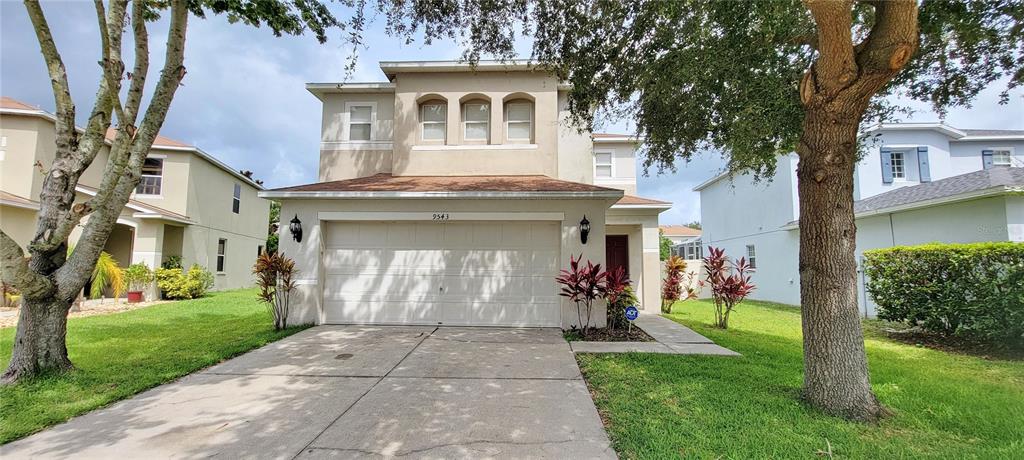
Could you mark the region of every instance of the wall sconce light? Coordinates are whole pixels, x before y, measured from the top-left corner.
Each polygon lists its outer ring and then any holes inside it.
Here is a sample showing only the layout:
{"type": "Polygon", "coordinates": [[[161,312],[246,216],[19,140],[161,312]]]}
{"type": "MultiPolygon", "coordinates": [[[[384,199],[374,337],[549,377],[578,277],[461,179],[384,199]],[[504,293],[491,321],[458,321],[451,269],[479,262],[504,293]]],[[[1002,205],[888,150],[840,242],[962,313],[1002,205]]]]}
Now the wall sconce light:
{"type": "Polygon", "coordinates": [[[580,222],[580,227],[581,241],[584,246],[587,242],[590,229],[590,223],[584,214],[583,218],[580,222]]]}
{"type": "Polygon", "coordinates": [[[290,231],[293,237],[294,241],[298,242],[302,242],[302,231],[301,222],[296,214],[294,218],[290,222],[290,231]]]}

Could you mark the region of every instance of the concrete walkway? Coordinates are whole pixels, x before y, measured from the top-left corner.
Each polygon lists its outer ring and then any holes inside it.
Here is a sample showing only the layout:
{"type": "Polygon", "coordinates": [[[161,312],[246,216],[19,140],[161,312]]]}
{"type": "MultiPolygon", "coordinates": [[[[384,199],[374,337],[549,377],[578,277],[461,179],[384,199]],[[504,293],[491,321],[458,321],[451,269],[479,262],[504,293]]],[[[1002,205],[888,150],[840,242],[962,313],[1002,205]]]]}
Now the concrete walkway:
{"type": "Polygon", "coordinates": [[[572,350],[577,353],[614,353],[637,352],[672,354],[718,355],[727,356],[739,356],[738,353],[718,345],[709,339],[678,323],[656,314],[641,314],[633,323],[635,327],[639,327],[654,339],[654,342],[593,342],[579,341],[570,343],[572,350]]]}
{"type": "Polygon", "coordinates": [[[176,458],[276,458],[286,459],[357,458],[616,458],[573,355],[558,329],[319,326],[105,408],[97,410],[0,448],[0,458],[151,459],[176,458]]]}

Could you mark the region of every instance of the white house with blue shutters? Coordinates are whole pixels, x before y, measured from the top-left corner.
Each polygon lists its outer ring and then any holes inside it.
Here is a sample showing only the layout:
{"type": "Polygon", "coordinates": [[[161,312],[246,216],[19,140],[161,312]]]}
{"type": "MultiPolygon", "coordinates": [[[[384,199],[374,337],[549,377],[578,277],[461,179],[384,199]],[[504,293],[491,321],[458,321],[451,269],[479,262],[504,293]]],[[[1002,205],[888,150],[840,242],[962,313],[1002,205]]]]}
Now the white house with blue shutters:
{"type": "MultiPolygon", "coordinates": [[[[957,243],[992,241],[1024,241],[1024,130],[958,129],[942,123],[882,124],[865,131],[865,152],[855,171],[855,211],[857,227],[857,256],[859,264],[863,251],[877,248],[938,242],[957,243]]],[[[724,248],[731,257],[747,256],[757,266],[752,277],[757,288],[750,298],[799,305],[799,212],[796,175],[797,157],[792,154],[780,158],[773,179],[755,183],[750,175],[719,174],[694,188],[700,195],[704,245],[724,248]]],[[[875,307],[864,291],[864,279],[861,271],[859,303],[864,316],[874,316],[875,307]]]]}

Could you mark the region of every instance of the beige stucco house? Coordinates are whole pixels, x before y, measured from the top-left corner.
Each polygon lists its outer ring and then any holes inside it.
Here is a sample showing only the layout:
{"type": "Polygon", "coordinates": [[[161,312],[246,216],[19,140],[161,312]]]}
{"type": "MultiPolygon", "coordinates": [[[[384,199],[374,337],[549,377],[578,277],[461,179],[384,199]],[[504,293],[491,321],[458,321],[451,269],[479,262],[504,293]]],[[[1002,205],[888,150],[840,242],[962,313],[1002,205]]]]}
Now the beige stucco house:
{"type": "MultiPolygon", "coordinates": [[[[257,255],[265,243],[269,216],[269,201],[258,197],[257,192],[264,189],[252,179],[231,168],[200,149],[159,135],[146,161],[141,182],[120,217],[106,244],[106,250],[124,267],[132,263],[142,262],[157,268],[170,256],[179,256],[186,267],[194,263],[206,267],[215,274],[215,289],[230,289],[253,285],[251,269],[257,255]]],[[[41,190],[45,168],[51,164],[55,155],[55,132],[53,115],[30,105],[5,97],[0,104],[0,227],[24,248],[31,239],[36,229],[37,198],[41,190]]],[[[108,149],[104,148],[80,179],[76,192],[83,201],[95,193],[108,157],[108,149]]],[[[80,229],[71,234],[72,245],[80,235],[80,229]]]]}
{"type": "MultiPolygon", "coordinates": [[[[571,327],[578,322],[574,304],[560,296],[554,278],[573,256],[629,271],[644,310],[659,310],[658,214],[669,208],[671,203],[636,197],[635,137],[593,133],[568,125],[567,87],[550,74],[532,69],[525,63],[481,62],[475,69],[459,62],[380,62],[387,83],[310,83],[306,88],[323,103],[319,182],[259,192],[260,196],[282,201],[281,252],[295,260],[300,273],[291,313],[293,322],[571,327]],[[301,240],[290,232],[289,220],[301,227],[301,240]]],[[[603,304],[594,315],[597,325],[605,324],[603,304]]]]}

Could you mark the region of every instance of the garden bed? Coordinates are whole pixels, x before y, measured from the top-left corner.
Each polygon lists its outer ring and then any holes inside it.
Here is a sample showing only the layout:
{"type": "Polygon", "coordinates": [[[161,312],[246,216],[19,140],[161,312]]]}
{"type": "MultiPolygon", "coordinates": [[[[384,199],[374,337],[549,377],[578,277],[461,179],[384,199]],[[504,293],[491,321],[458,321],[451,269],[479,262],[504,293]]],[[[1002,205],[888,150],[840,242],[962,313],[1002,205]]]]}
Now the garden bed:
{"type": "Polygon", "coordinates": [[[638,327],[634,326],[630,329],[613,329],[609,328],[591,329],[586,337],[583,337],[578,330],[572,330],[564,331],[564,336],[568,342],[578,341],[599,342],[655,342],[653,338],[638,327]]]}
{"type": "MultiPolygon", "coordinates": [[[[68,316],[70,318],[75,318],[110,314],[129,311],[161,304],[171,302],[167,300],[161,300],[133,303],[129,303],[122,299],[85,300],[78,309],[73,306],[68,316]]],[[[0,310],[0,328],[14,327],[17,323],[20,307],[17,308],[0,310]]]]}

